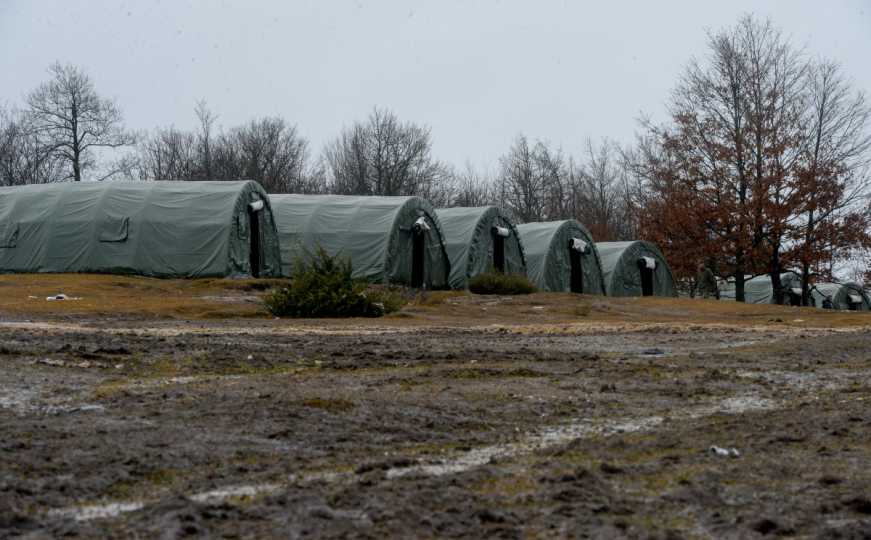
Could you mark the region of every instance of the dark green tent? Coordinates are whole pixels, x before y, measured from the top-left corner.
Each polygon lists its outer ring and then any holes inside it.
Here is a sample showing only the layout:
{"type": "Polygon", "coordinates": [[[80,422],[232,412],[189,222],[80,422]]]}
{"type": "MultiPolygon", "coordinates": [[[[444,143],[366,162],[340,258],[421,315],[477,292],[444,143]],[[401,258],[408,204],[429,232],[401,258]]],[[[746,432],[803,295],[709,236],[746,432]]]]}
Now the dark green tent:
{"type": "Polygon", "coordinates": [[[180,277],[280,275],[280,255],[276,231],[267,195],[256,182],[77,182],[0,188],[0,272],[82,272],[136,274],[161,277],[180,277]]]}
{"type": "MultiPolygon", "coordinates": [[[[770,275],[761,275],[745,281],[745,302],[759,304],[775,304],[777,300],[771,280],[770,275]]],[[[801,278],[797,273],[790,271],[781,274],[780,278],[783,291],[783,305],[801,305],[801,278]]],[[[730,281],[721,291],[721,300],[735,300],[734,281],[730,281]]]]}
{"type": "Polygon", "coordinates": [[[420,197],[394,197],[319,195],[272,195],[271,199],[281,246],[282,267],[285,275],[291,275],[295,264],[300,260],[306,261],[319,246],[332,256],[338,255],[349,258],[352,264],[354,277],[377,283],[394,283],[427,288],[447,288],[450,269],[450,263],[446,252],[439,218],[430,203],[420,197]]]}
{"type": "Polygon", "coordinates": [[[598,252],[591,236],[585,227],[575,220],[553,221],[522,224],[517,226],[526,256],[528,277],[542,290],[556,292],[572,292],[601,295],[605,293],[601,264],[598,252]]]}
{"type": "Polygon", "coordinates": [[[611,296],[678,296],[672,273],[662,253],[654,244],[644,241],[625,241],[623,242],[604,242],[595,244],[600,253],[607,294],[611,296]]]}
{"type": "Polygon", "coordinates": [[[450,286],[456,289],[466,288],[470,278],[493,269],[505,273],[526,274],[526,264],[523,246],[515,226],[506,214],[498,207],[488,206],[486,207],[464,207],[440,209],[437,211],[445,238],[445,244],[451,265],[450,286]]]}
{"type": "Polygon", "coordinates": [[[821,283],[815,284],[812,288],[812,294],[814,301],[816,307],[842,310],[863,311],[867,311],[871,310],[871,299],[866,294],[861,285],[851,282],[843,283],[821,283]]]}

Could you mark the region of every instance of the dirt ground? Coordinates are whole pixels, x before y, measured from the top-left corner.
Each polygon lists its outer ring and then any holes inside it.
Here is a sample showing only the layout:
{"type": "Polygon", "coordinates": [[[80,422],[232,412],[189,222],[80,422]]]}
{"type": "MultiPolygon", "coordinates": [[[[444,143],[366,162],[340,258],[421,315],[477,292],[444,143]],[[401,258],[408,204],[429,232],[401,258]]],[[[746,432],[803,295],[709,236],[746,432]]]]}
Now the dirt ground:
{"type": "Polygon", "coordinates": [[[399,313],[380,319],[279,321],[263,312],[258,296],[269,283],[214,280],[179,282],[103,276],[0,276],[0,537],[231,538],[749,538],[765,536],[871,538],[871,314],[674,299],[611,299],[578,295],[542,294],[511,298],[447,293],[422,294],[399,313]],[[46,301],[59,291],[79,300],[46,301]]]}

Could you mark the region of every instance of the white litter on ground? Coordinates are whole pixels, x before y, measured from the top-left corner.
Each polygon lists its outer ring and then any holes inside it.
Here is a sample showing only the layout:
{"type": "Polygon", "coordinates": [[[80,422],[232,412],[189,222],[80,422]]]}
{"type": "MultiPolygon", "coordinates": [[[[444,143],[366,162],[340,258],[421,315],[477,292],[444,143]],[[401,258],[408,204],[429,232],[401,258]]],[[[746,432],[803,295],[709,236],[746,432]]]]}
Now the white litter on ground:
{"type": "Polygon", "coordinates": [[[714,454],[718,456],[727,457],[740,457],[740,452],[735,448],[726,448],[720,447],[715,445],[710,447],[710,451],[714,454]]]}
{"type": "Polygon", "coordinates": [[[70,297],[65,294],[61,293],[53,296],[46,297],[46,301],[70,301],[81,300],[81,297],[70,297]]]}

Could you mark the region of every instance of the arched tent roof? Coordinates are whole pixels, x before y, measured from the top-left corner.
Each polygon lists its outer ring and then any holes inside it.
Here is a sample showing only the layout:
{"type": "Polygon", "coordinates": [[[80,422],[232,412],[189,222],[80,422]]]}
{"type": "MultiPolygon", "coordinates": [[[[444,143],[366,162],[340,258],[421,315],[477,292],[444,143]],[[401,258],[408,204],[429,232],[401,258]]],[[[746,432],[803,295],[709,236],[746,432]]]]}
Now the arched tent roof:
{"type": "Polygon", "coordinates": [[[291,275],[297,260],[306,260],[319,246],[332,256],[339,255],[349,258],[352,264],[354,277],[377,283],[393,283],[410,284],[412,279],[413,231],[415,223],[422,217],[429,228],[426,232],[424,285],[429,288],[447,288],[450,267],[439,219],[430,203],[419,197],[342,196],[338,195],[272,195],[271,200],[276,220],[281,248],[282,266],[285,275],[291,275]]]}
{"type": "Polygon", "coordinates": [[[609,296],[642,296],[642,278],[639,266],[639,261],[648,258],[655,262],[655,268],[653,274],[653,296],[678,296],[672,272],[659,248],[647,241],[637,241],[609,242],[596,243],[602,262],[602,267],[606,290],[609,296]]]}
{"type": "Polygon", "coordinates": [[[573,239],[577,239],[584,243],[584,252],[581,256],[581,263],[583,278],[583,294],[605,294],[600,257],[589,231],[574,219],[561,221],[526,223],[517,226],[526,256],[528,276],[541,290],[556,292],[571,292],[571,254],[573,239]]]}
{"type": "MultiPolygon", "coordinates": [[[[776,297],[772,283],[769,275],[761,275],[748,280],[744,283],[745,291],[745,302],[759,304],[776,304],[776,297]]],[[[801,299],[801,277],[795,272],[789,271],[781,274],[780,278],[784,293],[783,302],[786,304],[795,303],[790,301],[790,297],[801,299]]],[[[735,296],[734,291],[734,284],[732,284],[732,293],[730,299],[734,300],[735,296]]]]}
{"type": "Polygon", "coordinates": [[[526,262],[523,245],[515,225],[500,208],[493,206],[484,207],[465,207],[438,209],[437,211],[445,238],[445,245],[451,263],[450,286],[458,290],[467,287],[468,280],[476,275],[489,271],[494,267],[494,252],[495,234],[508,232],[504,238],[504,272],[509,273],[526,274],[526,262]],[[500,232],[494,232],[496,227],[500,228],[500,232]]]}
{"type": "Polygon", "coordinates": [[[84,272],[135,274],[162,277],[246,276],[251,274],[249,203],[263,201],[262,209],[255,213],[260,221],[260,276],[280,275],[280,258],[276,232],[267,195],[256,182],[77,182],[0,188],[0,272],[84,272]]]}
{"type": "Polygon", "coordinates": [[[812,293],[816,307],[824,307],[828,304],[825,300],[831,300],[832,309],[867,311],[871,310],[871,299],[866,294],[861,285],[853,282],[840,283],[842,284],[830,283],[817,283],[812,289],[812,293]]]}

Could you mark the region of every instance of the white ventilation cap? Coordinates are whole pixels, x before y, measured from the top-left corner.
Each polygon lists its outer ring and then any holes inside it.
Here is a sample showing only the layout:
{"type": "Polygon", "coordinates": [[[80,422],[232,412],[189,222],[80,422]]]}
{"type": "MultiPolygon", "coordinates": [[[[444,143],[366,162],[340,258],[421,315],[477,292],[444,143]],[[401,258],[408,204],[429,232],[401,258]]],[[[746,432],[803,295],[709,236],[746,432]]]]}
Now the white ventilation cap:
{"type": "Polygon", "coordinates": [[[248,206],[251,212],[257,212],[261,211],[264,207],[265,206],[264,201],[260,200],[256,200],[258,201],[251,202],[248,206]]]}
{"type": "Polygon", "coordinates": [[[643,262],[644,265],[647,269],[654,270],[656,269],[656,260],[652,257],[651,257],[644,256],[639,259],[639,262],[643,262]]]}
{"type": "Polygon", "coordinates": [[[571,244],[571,248],[576,251],[583,254],[588,252],[589,244],[583,240],[579,238],[574,238],[573,236],[571,244]]]}
{"type": "Polygon", "coordinates": [[[421,216],[415,222],[413,226],[416,231],[420,232],[421,231],[428,231],[431,229],[427,222],[425,217],[421,216]]]}
{"type": "Polygon", "coordinates": [[[507,227],[494,226],[493,229],[494,233],[498,236],[503,237],[509,237],[510,235],[510,229],[506,228],[507,227]]]}

